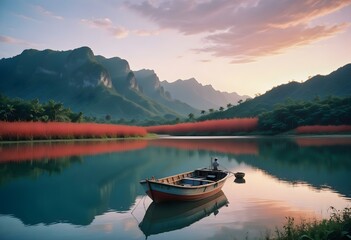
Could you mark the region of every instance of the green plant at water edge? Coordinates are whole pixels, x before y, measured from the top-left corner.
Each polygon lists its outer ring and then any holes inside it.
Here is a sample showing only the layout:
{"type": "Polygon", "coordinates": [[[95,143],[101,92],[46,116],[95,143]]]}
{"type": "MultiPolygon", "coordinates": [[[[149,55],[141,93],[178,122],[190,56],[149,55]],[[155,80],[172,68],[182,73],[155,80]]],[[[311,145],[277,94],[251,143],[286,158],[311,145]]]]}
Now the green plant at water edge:
{"type": "Polygon", "coordinates": [[[265,239],[286,240],[326,240],[340,240],[338,239],[344,240],[351,239],[351,208],[345,208],[342,210],[338,210],[331,206],[331,214],[329,219],[317,220],[309,221],[303,220],[298,224],[295,223],[295,219],[292,217],[287,217],[287,222],[282,229],[276,229],[274,237],[266,236],[265,239]]]}

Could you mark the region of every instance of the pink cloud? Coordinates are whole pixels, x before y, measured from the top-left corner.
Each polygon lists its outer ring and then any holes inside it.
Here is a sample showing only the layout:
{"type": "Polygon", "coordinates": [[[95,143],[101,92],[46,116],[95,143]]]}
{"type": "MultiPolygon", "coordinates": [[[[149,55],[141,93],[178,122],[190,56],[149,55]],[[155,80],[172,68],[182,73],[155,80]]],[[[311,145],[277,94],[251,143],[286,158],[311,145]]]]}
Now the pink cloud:
{"type": "Polygon", "coordinates": [[[103,18],[99,19],[91,19],[93,20],[85,19],[81,19],[81,23],[93,28],[97,28],[102,29],[106,31],[114,37],[119,39],[127,37],[129,33],[129,31],[123,27],[119,26],[114,26],[112,21],[108,18],[103,18]]]}
{"type": "Polygon", "coordinates": [[[24,40],[11,37],[2,35],[0,35],[0,42],[2,43],[9,44],[22,45],[29,46],[33,46],[35,45],[24,40]]]}
{"type": "Polygon", "coordinates": [[[122,27],[113,27],[109,29],[112,34],[114,37],[119,39],[124,38],[128,36],[129,32],[128,30],[122,27]]]}
{"type": "Polygon", "coordinates": [[[161,30],[147,30],[141,29],[133,30],[129,30],[121,26],[115,26],[112,21],[108,18],[101,18],[97,19],[81,19],[80,22],[92,28],[96,28],[101,29],[106,31],[114,37],[119,39],[127,37],[130,33],[135,35],[138,36],[143,36],[141,37],[149,36],[158,35],[160,31],[161,30]]]}
{"type": "Polygon", "coordinates": [[[43,15],[59,20],[63,20],[64,18],[62,16],[56,15],[50,11],[49,11],[41,6],[37,5],[39,6],[36,6],[37,11],[38,11],[43,15]]]}
{"type": "Polygon", "coordinates": [[[290,48],[297,46],[306,45],[321,39],[332,36],[339,32],[344,30],[347,24],[342,24],[329,27],[324,26],[306,27],[302,25],[293,26],[286,29],[276,28],[271,28],[263,31],[245,35],[240,35],[233,31],[208,36],[206,40],[210,42],[211,46],[198,49],[195,49],[196,52],[209,52],[214,54],[215,56],[228,57],[232,59],[232,63],[245,63],[254,61],[256,58],[275,54],[279,54],[290,48]]]}
{"type": "Polygon", "coordinates": [[[351,5],[351,0],[226,0],[192,0],[169,0],[165,1],[144,1],[139,4],[127,3],[127,7],[131,9],[165,29],[174,29],[186,35],[199,34],[208,34],[204,39],[207,45],[195,51],[200,52],[209,52],[216,56],[223,56],[231,58],[233,62],[251,62],[259,57],[281,53],[292,47],[309,44],[324,38],[330,37],[346,29],[349,24],[338,23],[331,25],[324,25],[314,26],[312,21],[351,5]]]}
{"type": "Polygon", "coordinates": [[[103,18],[99,19],[91,19],[93,20],[85,19],[81,19],[81,22],[91,27],[100,28],[108,28],[113,26],[112,21],[108,18],[103,18]]]}
{"type": "Polygon", "coordinates": [[[160,32],[160,30],[148,30],[140,29],[138,30],[134,30],[133,32],[135,35],[144,37],[147,36],[151,36],[158,35],[160,32]]]}

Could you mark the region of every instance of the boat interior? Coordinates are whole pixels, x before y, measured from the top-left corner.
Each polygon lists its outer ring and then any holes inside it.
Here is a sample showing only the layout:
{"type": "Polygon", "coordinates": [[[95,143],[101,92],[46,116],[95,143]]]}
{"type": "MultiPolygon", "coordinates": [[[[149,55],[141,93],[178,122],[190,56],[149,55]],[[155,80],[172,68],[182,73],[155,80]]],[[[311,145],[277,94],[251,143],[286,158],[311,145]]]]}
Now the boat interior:
{"type": "Polygon", "coordinates": [[[227,176],[228,174],[227,172],[219,171],[208,169],[199,169],[192,172],[185,173],[172,176],[165,178],[157,179],[156,181],[161,183],[178,185],[183,186],[196,186],[208,184],[215,182],[227,176]]]}

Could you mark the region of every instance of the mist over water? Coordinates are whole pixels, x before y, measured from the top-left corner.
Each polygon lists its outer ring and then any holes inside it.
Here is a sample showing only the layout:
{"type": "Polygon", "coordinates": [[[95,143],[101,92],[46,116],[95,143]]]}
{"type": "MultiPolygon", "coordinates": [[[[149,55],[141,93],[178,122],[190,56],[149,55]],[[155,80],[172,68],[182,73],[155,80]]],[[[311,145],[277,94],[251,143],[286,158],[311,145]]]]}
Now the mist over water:
{"type": "Polygon", "coordinates": [[[351,185],[349,178],[351,171],[351,136],[331,136],[329,137],[265,138],[246,137],[184,138],[179,137],[145,140],[94,142],[48,142],[24,144],[2,144],[0,150],[0,235],[6,239],[23,239],[31,236],[37,239],[65,239],[69,238],[100,239],[145,239],[145,234],[150,239],[177,239],[181,238],[204,239],[235,239],[263,237],[269,229],[272,233],[276,226],[281,226],[287,216],[310,219],[328,217],[330,213],[330,206],[340,209],[351,205],[351,185]],[[239,184],[234,182],[234,178],[228,178],[219,196],[196,203],[167,206],[155,206],[145,194],[139,184],[139,180],[153,176],[157,178],[208,166],[212,157],[219,158],[220,167],[234,172],[241,171],[246,172],[245,183],[239,184]]]}

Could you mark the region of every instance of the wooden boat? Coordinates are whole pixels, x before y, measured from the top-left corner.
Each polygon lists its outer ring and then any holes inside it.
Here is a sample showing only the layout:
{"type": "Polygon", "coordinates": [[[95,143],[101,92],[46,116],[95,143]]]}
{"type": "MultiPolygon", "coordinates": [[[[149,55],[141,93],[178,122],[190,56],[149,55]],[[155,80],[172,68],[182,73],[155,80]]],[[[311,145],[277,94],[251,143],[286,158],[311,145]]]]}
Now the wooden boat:
{"type": "Polygon", "coordinates": [[[139,227],[146,237],[153,235],[176,230],[189,226],[194,223],[213,214],[217,215],[221,207],[229,205],[228,201],[222,190],[216,194],[204,199],[198,201],[186,202],[172,202],[158,203],[152,202],[149,206],[139,227]]]}
{"type": "Polygon", "coordinates": [[[204,168],[205,169],[200,169],[189,172],[187,172],[176,175],[158,179],[153,178],[140,181],[140,183],[143,187],[149,197],[156,203],[170,201],[195,201],[206,198],[215,194],[219,192],[230,174],[225,171],[208,169],[204,168]]]}

